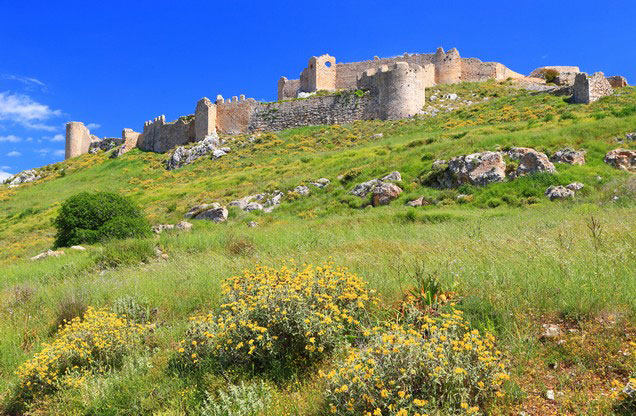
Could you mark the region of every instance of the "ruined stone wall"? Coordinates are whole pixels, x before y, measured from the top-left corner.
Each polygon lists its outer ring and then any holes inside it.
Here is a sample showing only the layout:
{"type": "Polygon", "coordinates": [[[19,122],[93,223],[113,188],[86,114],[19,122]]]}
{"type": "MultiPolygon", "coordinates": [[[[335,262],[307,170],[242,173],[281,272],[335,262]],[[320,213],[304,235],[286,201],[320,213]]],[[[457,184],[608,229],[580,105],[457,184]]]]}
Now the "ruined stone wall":
{"type": "Polygon", "coordinates": [[[289,99],[293,99],[297,97],[297,93],[300,87],[300,80],[298,79],[293,80],[289,80],[285,77],[281,77],[278,82],[278,100],[280,101],[289,99]]]}
{"type": "Polygon", "coordinates": [[[456,48],[451,49],[446,54],[441,47],[436,50],[433,60],[434,65],[435,63],[436,80],[436,84],[450,84],[462,82],[462,60],[456,48]]]}
{"type": "Polygon", "coordinates": [[[172,148],[181,145],[191,142],[195,140],[194,116],[180,117],[177,121],[165,123],[165,116],[162,115],[151,121],[147,121],[144,126],[143,137],[142,142],[137,146],[142,150],[163,153],[172,148]]]}
{"type": "Polygon", "coordinates": [[[253,111],[257,104],[255,100],[251,98],[246,100],[243,94],[240,98],[235,96],[230,100],[224,100],[222,96],[217,97],[216,106],[217,111],[216,120],[216,125],[218,132],[226,134],[239,134],[247,131],[253,111]]]}
{"type": "Polygon", "coordinates": [[[577,103],[589,103],[594,102],[601,98],[601,97],[611,95],[613,91],[612,87],[602,72],[597,72],[590,76],[585,73],[578,73],[576,76],[573,88],[572,102],[577,103]]]}
{"type": "Polygon", "coordinates": [[[532,77],[543,78],[542,71],[548,70],[552,70],[556,71],[560,73],[579,73],[581,69],[577,66],[545,66],[543,67],[539,67],[535,69],[531,72],[529,76],[532,77]]]}
{"type": "Polygon", "coordinates": [[[375,118],[377,114],[374,101],[370,94],[358,95],[353,90],[332,95],[313,97],[285,102],[263,103],[255,103],[246,131],[275,131],[302,126],[332,124],[346,124],[358,120],[375,118]]]}
{"type": "Polygon", "coordinates": [[[125,128],[122,132],[122,142],[123,140],[122,149],[119,154],[123,154],[131,150],[137,146],[139,142],[143,141],[143,137],[140,141],[140,138],[144,134],[136,132],[129,128],[125,128]]]}
{"type": "Polygon", "coordinates": [[[622,76],[611,76],[606,78],[611,86],[613,87],[611,88],[619,88],[623,87],[628,86],[628,84],[626,78],[622,76]]]}
{"type": "Polygon", "coordinates": [[[398,62],[406,62],[410,64],[416,64],[426,69],[427,78],[426,88],[434,85],[434,67],[432,67],[434,54],[404,54],[404,56],[388,58],[379,58],[372,60],[350,63],[338,63],[336,66],[336,89],[352,89],[357,87],[357,80],[361,74],[370,69],[377,69],[384,65],[391,66],[398,62]]]}
{"type": "Polygon", "coordinates": [[[81,122],[68,122],[66,125],[65,160],[88,152],[92,141],[91,135],[89,129],[81,122]]]}
{"type": "Polygon", "coordinates": [[[335,58],[326,54],[318,57],[311,57],[308,63],[308,67],[303,70],[300,79],[300,90],[306,92],[310,92],[322,90],[333,91],[336,89],[336,62],[335,58]]]}

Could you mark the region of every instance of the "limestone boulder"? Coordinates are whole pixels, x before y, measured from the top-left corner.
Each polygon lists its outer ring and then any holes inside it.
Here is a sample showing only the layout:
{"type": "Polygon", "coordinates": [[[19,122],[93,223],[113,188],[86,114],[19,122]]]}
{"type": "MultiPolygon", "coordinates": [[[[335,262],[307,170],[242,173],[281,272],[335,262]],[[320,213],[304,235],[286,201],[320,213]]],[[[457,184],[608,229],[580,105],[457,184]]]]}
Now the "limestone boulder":
{"type": "Polygon", "coordinates": [[[72,250],[81,251],[85,251],[86,249],[85,247],[78,245],[74,245],[69,248],[72,250]]]}
{"type": "Polygon", "coordinates": [[[467,155],[463,155],[452,158],[446,163],[442,160],[435,161],[432,168],[440,172],[435,179],[440,187],[445,188],[452,188],[457,187],[463,184],[470,184],[478,186],[483,186],[493,183],[505,180],[505,169],[506,165],[501,153],[497,152],[481,152],[467,155]]]}
{"type": "Polygon", "coordinates": [[[560,185],[556,186],[549,186],[545,192],[545,195],[551,200],[562,200],[572,198],[574,197],[575,193],[574,191],[563,186],[560,185]]]}
{"type": "Polygon", "coordinates": [[[568,148],[561,150],[557,151],[549,160],[553,163],[565,163],[575,165],[585,165],[585,150],[579,150],[579,151],[568,148]]]}
{"type": "Polygon", "coordinates": [[[302,196],[306,196],[310,194],[310,190],[308,186],[303,185],[299,185],[293,189],[293,193],[294,192],[302,196]]]}
{"type": "Polygon", "coordinates": [[[204,137],[206,138],[191,147],[180,146],[176,148],[170,157],[165,163],[166,170],[173,170],[192,163],[198,159],[207,155],[212,154],[216,158],[222,157],[231,150],[228,148],[222,148],[228,150],[226,151],[219,149],[221,142],[216,133],[204,137]]]}
{"type": "Polygon", "coordinates": [[[49,257],[58,257],[64,255],[65,255],[64,251],[58,250],[59,251],[50,250],[50,249],[46,251],[30,258],[31,261],[35,261],[43,259],[49,257]]]}
{"type": "Polygon", "coordinates": [[[620,149],[620,148],[611,151],[607,153],[604,159],[605,162],[618,169],[623,170],[630,172],[636,172],[636,150],[620,149]]]}
{"type": "Polygon", "coordinates": [[[428,200],[423,196],[420,197],[414,200],[409,201],[406,205],[409,206],[414,207],[418,207],[427,205],[431,205],[431,201],[428,200]]]}
{"type": "Polygon", "coordinates": [[[398,198],[402,191],[402,189],[396,185],[392,183],[388,182],[383,182],[374,187],[373,191],[372,200],[372,205],[375,207],[383,205],[388,205],[392,201],[398,198]]]}
{"type": "Polygon", "coordinates": [[[330,184],[330,180],[326,178],[321,178],[313,182],[310,182],[310,185],[319,188],[324,188],[330,184]]]}
{"type": "Polygon", "coordinates": [[[200,213],[206,210],[211,209],[219,208],[221,204],[215,203],[211,203],[213,204],[201,204],[193,207],[183,216],[186,218],[194,218],[200,213]]]}
{"type": "Polygon", "coordinates": [[[223,206],[207,209],[197,214],[193,219],[201,220],[205,220],[212,221],[218,223],[226,221],[228,217],[228,212],[227,208],[223,206]]]}
{"type": "Polygon", "coordinates": [[[584,184],[583,184],[579,182],[574,182],[567,185],[566,184],[566,188],[575,192],[576,192],[584,188],[584,184]]]}
{"type": "Polygon", "coordinates": [[[394,171],[389,174],[381,178],[380,180],[384,182],[397,182],[402,181],[402,178],[400,172],[396,171],[394,171]]]}
{"type": "Polygon", "coordinates": [[[373,189],[377,185],[382,182],[378,179],[373,179],[356,185],[349,193],[362,198],[367,196],[373,189]]]}
{"type": "Polygon", "coordinates": [[[512,178],[531,174],[542,173],[556,173],[556,169],[553,164],[544,153],[542,153],[530,148],[526,148],[516,147],[507,152],[507,153],[510,158],[519,162],[518,168],[510,175],[512,178]]]}
{"type": "Polygon", "coordinates": [[[621,76],[611,76],[606,78],[612,88],[620,88],[628,86],[628,83],[625,77],[621,76]]]}

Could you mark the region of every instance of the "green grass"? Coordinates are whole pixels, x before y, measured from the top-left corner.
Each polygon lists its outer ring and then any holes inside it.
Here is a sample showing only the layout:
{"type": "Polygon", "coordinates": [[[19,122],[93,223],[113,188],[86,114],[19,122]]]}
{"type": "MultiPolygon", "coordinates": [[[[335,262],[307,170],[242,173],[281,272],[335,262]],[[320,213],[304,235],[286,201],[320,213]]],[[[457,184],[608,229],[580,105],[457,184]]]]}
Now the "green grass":
{"type": "MultiPolygon", "coordinates": [[[[205,159],[176,171],[165,171],[161,162],[168,156],[134,151],[114,160],[102,155],[86,155],[49,168],[47,179],[15,189],[0,188],[0,399],[9,400],[15,369],[52,337],[60,316],[84,305],[111,306],[120,297],[133,296],[156,308],[157,329],[150,340],[155,349],[130,358],[122,369],[91,380],[84,390],[62,392],[41,405],[43,413],[114,414],[195,414],[207,391],[216,392],[225,382],[211,373],[196,379],[171,374],[168,361],[177,341],[183,336],[189,316],[218,307],[221,280],[258,264],[277,266],[287,260],[319,264],[329,260],[352,269],[380,293],[382,309],[389,312],[414,284],[414,274],[421,268],[440,279],[444,290],[457,292],[467,318],[477,328],[494,332],[522,379],[526,362],[549,350],[535,336],[546,318],[585,323],[605,313],[617,314],[632,327],[636,322],[636,235],[636,182],[634,175],[611,168],[601,160],[607,151],[620,146],[613,139],[636,129],[636,115],[628,109],[636,100],[636,89],[630,88],[590,106],[567,105],[560,97],[531,94],[490,83],[445,86],[439,90],[488,96],[491,100],[431,119],[358,122],[348,126],[307,127],[266,135],[252,145],[242,136],[229,144],[233,153],[216,161],[205,159]],[[282,204],[271,214],[230,211],[230,220],[222,225],[196,221],[191,233],[166,232],[150,239],[116,241],[93,246],[83,253],[66,249],[66,255],[31,263],[27,258],[51,246],[55,231],[51,223],[62,200],[80,191],[114,191],[127,194],[143,207],[152,223],[178,222],[189,207],[200,202],[224,202],[269,189],[287,190],[321,176],[332,180],[330,187],[282,204]],[[550,153],[565,147],[587,150],[585,166],[557,165],[558,174],[527,177],[482,188],[470,187],[441,191],[421,185],[420,178],[429,171],[433,160],[477,151],[503,149],[514,146],[532,147],[550,153]],[[388,207],[372,208],[346,192],[357,183],[395,170],[402,172],[404,194],[388,207]],[[585,188],[573,201],[551,202],[542,195],[548,185],[584,182],[585,188]],[[435,207],[407,208],[404,203],[421,195],[440,201],[435,207]],[[343,184],[336,177],[352,170],[358,174],[343,184]],[[457,203],[459,193],[473,195],[472,202],[457,203]],[[165,260],[155,257],[155,247],[170,256],[165,260]],[[600,221],[600,236],[592,224],[592,219],[600,221]],[[252,219],[260,224],[255,229],[245,226],[252,219]]],[[[274,406],[269,414],[320,414],[320,381],[304,377],[275,388],[274,406]]]]}

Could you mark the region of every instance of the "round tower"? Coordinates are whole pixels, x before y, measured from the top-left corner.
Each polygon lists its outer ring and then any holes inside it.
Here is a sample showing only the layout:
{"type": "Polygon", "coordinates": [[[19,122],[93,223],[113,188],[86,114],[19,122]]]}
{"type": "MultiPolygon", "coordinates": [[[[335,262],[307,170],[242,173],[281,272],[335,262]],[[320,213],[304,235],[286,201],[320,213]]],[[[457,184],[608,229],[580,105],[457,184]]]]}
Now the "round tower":
{"type": "Polygon", "coordinates": [[[462,65],[462,61],[458,51],[455,47],[446,53],[445,54],[442,48],[438,48],[434,58],[435,70],[435,80],[436,84],[449,84],[461,82],[462,65]]]}
{"type": "Polygon", "coordinates": [[[410,117],[418,113],[423,107],[425,103],[425,95],[424,72],[421,66],[404,62],[398,62],[389,68],[385,66],[380,67],[380,71],[372,75],[377,86],[378,102],[379,106],[380,118],[385,119],[397,119],[410,117]]]}
{"type": "Polygon", "coordinates": [[[66,127],[65,160],[88,152],[90,144],[90,133],[89,131],[82,122],[67,122],[66,127]]]}

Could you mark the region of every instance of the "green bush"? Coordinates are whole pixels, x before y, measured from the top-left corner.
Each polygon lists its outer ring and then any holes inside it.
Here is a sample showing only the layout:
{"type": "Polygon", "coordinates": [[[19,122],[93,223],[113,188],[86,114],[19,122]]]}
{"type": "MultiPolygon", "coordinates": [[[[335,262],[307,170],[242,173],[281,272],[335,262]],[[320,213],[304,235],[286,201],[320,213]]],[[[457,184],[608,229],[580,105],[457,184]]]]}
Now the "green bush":
{"type": "Polygon", "coordinates": [[[92,193],[84,192],[70,197],[63,203],[55,222],[57,230],[55,246],[60,247],[84,243],[90,244],[110,239],[119,239],[133,237],[145,237],[151,235],[150,227],[141,210],[128,198],[113,193],[103,192],[92,193]]]}

